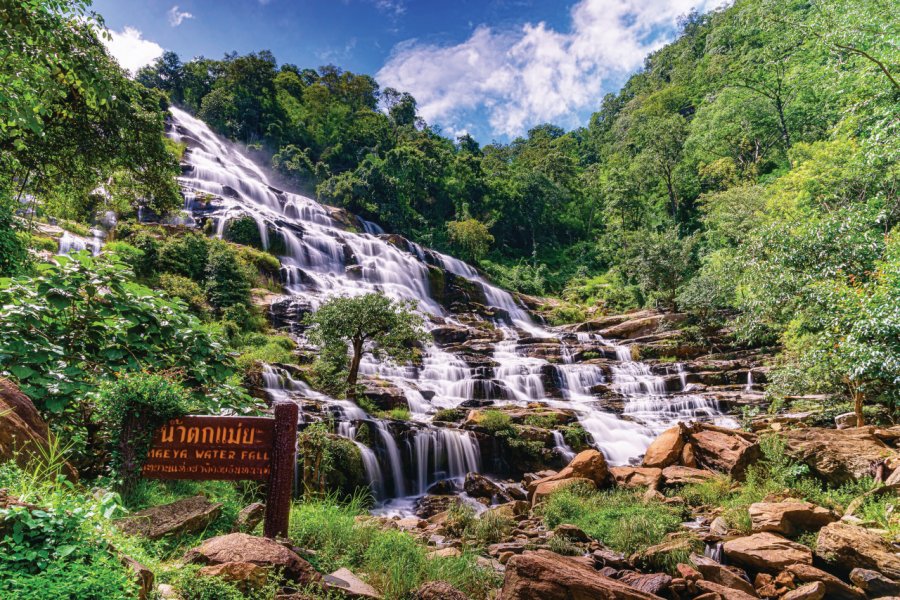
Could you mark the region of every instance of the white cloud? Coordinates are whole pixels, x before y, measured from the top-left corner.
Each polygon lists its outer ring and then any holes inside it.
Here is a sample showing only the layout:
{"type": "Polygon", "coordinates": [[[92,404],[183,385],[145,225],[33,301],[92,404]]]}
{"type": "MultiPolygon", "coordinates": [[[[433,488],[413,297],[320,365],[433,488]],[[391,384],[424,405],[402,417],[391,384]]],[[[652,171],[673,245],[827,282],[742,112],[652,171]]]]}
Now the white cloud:
{"type": "Polygon", "coordinates": [[[373,0],[375,7],[382,12],[389,13],[395,16],[399,16],[406,12],[405,0],[373,0]]]}
{"type": "Polygon", "coordinates": [[[179,11],[179,6],[174,5],[167,12],[169,23],[172,27],[178,27],[187,19],[194,19],[195,17],[192,13],[185,11],[179,11]]]}
{"type": "Polygon", "coordinates": [[[111,40],[102,38],[109,52],[119,63],[122,67],[134,74],[141,67],[150,63],[163,54],[163,48],[157,43],[142,38],[142,33],[134,27],[125,26],[121,32],[110,30],[111,40]]]}
{"type": "Polygon", "coordinates": [[[494,134],[519,135],[535,124],[551,121],[570,126],[578,125],[578,111],[599,107],[605,79],[633,71],[641,65],[646,55],[672,39],[678,17],[695,8],[703,10],[720,3],[715,0],[581,0],[571,9],[571,28],[565,32],[556,31],[543,23],[528,23],[515,30],[500,31],[485,25],[478,26],[466,41],[452,46],[441,46],[410,40],[397,45],[388,61],[376,75],[380,84],[412,93],[418,102],[420,112],[427,121],[440,123],[448,130],[460,128],[478,111],[484,110],[494,134]]]}

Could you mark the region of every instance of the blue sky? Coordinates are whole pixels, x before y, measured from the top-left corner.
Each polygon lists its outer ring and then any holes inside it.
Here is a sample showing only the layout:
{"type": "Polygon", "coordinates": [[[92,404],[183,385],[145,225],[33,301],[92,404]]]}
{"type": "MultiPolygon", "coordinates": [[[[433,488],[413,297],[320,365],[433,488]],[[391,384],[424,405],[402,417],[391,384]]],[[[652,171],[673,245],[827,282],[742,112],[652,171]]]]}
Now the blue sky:
{"type": "Polygon", "coordinates": [[[114,37],[109,49],[126,68],[134,69],[151,61],[165,49],[175,51],[184,59],[202,55],[217,59],[230,50],[245,53],[262,49],[271,49],[279,61],[309,68],[331,63],[352,71],[374,75],[380,84],[411,92],[418,100],[421,115],[451,136],[468,131],[481,141],[508,140],[545,121],[569,128],[584,124],[606,93],[617,89],[628,75],[639,68],[648,52],[673,39],[677,17],[694,8],[706,10],[715,0],[176,0],[95,0],[93,8],[103,16],[114,37]]]}

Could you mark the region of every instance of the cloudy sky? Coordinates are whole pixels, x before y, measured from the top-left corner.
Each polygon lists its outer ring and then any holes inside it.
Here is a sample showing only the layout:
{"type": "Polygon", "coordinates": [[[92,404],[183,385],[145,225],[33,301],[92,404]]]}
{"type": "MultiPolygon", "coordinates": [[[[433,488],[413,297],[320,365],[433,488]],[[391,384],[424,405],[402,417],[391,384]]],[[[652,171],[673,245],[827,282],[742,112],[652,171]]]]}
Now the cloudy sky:
{"type": "Polygon", "coordinates": [[[352,71],[373,74],[381,85],[411,92],[417,98],[421,115],[450,135],[470,131],[479,141],[509,140],[539,123],[552,122],[567,128],[583,125],[608,91],[615,91],[651,51],[674,38],[678,17],[693,9],[706,10],[722,0],[184,0],[177,3],[161,0],[95,0],[93,8],[103,16],[113,36],[110,49],[124,67],[134,70],[170,48],[184,59],[200,55],[217,58],[230,51],[272,50],[278,60],[307,68],[331,63],[352,71]]]}

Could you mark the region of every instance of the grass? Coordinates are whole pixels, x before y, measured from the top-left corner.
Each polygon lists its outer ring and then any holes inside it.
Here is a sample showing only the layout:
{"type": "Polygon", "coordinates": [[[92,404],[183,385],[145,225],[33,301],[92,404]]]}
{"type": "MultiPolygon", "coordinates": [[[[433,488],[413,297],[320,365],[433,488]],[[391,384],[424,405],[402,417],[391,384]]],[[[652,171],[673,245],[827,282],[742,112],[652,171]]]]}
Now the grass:
{"type": "Polygon", "coordinates": [[[377,414],[382,418],[403,421],[409,421],[411,417],[410,411],[407,408],[397,407],[386,411],[381,411],[377,414]]]}
{"type": "Polygon", "coordinates": [[[313,551],[307,558],[320,572],[329,573],[341,567],[345,567],[365,578],[389,600],[409,599],[422,582],[443,579],[475,600],[487,599],[492,591],[499,583],[493,571],[479,566],[475,556],[467,551],[458,557],[426,558],[429,549],[406,532],[379,529],[373,522],[357,518],[365,515],[365,500],[361,497],[355,497],[344,503],[338,502],[334,496],[297,503],[292,510],[289,537],[296,545],[313,551]]]}
{"type": "Polygon", "coordinates": [[[459,409],[441,409],[433,416],[433,421],[448,422],[458,422],[463,420],[466,415],[466,411],[459,409]]]}
{"type": "Polygon", "coordinates": [[[626,490],[596,491],[581,485],[574,485],[560,490],[553,494],[540,506],[539,511],[547,527],[552,529],[563,523],[575,525],[593,538],[622,553],[629,554],[643,550],[664,540],[666,535],[679,529],[683,517],[680,511],[656,500],[644,502],[639,494],[626,490]]]}
{"type": "Polygon", "coordinates": [[[498,410],[491,409],[482,412],[477,424],[489,432],[495,434],[501,431],[507,431],[512,429],[512,422],[511,418],[508,414],[498,410]]]}
{"type": "Polygon", "coordinates": [[[274,363],[289,364],[297,363],[294,353],[296,345],[290,337],[282,335],[258,333],[253,333],[243,336],[237,349],[239,355],[236,361],[238,368],[245,372],[249,371],[259,363],[276,364],[274,363]]]}

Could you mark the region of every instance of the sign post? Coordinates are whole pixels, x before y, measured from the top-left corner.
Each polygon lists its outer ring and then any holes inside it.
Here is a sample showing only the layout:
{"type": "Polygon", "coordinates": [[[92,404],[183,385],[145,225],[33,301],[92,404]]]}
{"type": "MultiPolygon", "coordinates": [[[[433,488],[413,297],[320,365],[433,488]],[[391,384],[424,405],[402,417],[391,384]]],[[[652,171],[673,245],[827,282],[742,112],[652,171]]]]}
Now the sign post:
{"type": "Polygon", "coordinates": [[[267,482],[267,491],[264,535],[268,537],[287,536],[288,529],[291,495],[296,457],[298,406],[292,402],[277,402],[273,405],[275,418],[250,417],[188,416],[170,421],[155,433],[142,472],[142,477],[160,479],[216,480],[251,480],[267,482]]]}

